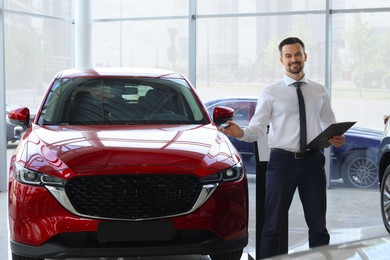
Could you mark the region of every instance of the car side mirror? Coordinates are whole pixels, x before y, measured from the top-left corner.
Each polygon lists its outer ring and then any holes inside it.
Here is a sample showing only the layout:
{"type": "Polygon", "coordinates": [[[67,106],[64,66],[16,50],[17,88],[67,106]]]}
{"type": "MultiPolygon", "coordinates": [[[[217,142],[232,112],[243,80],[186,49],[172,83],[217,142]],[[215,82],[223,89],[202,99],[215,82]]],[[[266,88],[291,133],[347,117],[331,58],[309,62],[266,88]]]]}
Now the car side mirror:
{"type": "Polygon", "coordinates": [[[231,107],[218,106],[213,109],[213,119],[216,124],[219,125],[226,123],[228,121],[233,119],[234,113],[234,109],[230,108],[231,107]]]}
{"type": "Polygon", "coordinates": [[[386,125],[389,119],[390,115],[384,115],[383,119],[384,121],[385,126],[386,125]]]}
{"type": "Polygon", "coordinates": [[[22,127],[24,130],[28,128],[30,125],[30,112],[28,108],[27,107],[24,107],[15,109],[9,111],[8,116],[11,123],[22,126],[22,127]]]}

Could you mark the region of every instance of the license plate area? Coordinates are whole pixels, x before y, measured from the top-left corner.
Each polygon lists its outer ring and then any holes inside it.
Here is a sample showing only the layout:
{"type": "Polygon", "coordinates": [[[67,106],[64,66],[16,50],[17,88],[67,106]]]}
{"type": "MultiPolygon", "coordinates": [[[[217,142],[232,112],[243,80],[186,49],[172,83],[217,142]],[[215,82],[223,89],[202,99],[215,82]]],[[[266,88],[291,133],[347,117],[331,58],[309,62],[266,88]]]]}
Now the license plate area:
{"type": "Polygon", "coordinates": [[[169,240],[173,238],[173,225],[171,221],[136,221],[134,222],[102,222],[98,223],[97,232],[97,237],[98,241],[103,242],[133,241],[162,241],[169,240]]]}

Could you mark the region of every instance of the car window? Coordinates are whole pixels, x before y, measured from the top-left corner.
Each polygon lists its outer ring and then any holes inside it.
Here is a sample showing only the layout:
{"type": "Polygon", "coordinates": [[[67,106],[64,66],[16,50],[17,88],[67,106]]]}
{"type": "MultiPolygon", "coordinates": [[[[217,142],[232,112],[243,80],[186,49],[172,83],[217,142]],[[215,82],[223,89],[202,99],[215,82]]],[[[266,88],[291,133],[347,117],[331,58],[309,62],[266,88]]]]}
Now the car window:
{"type": "Polygon", "coordinates": [[[119,79],[81,78],[79,79],[65,79],[57,80],[52,86],[39,117],[38,124],[54,125],[63,124],[77,125],[96,124],[202,124],[208,122],[208,120],[189,86],[182,79],[153,78],[119,79]]]}

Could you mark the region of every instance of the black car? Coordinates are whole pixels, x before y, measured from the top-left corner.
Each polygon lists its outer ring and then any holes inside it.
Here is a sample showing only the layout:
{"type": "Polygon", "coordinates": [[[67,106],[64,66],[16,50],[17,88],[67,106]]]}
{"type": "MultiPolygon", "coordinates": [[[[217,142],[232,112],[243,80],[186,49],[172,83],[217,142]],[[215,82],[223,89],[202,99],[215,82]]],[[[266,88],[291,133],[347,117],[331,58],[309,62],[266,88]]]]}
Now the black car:
{"type": "Polygon", "coordinates": [[[381,203],[381,208],[382,218],[386,229],[390,234],[390,129],[389,116],[385,116],[384,120],[385,126],[383,137],[380,144],[378,160],[379,170],[380,189],[381,203]]]}
{"type": "MultiPolygon", "coordinates": [[[[358,188],[368,188],[377,187],[378,183],[378,174],[377,159],[379,146],[382,135],[381,131],[358,127],[353,127],[345,133],[345,144],[340,147],[331,147],[331,167],[330,180],[337,180],[342,179],[346,186],[358,188]]],[[[215,106],[224,106],[234,108],[235,112],[233,120],[242,127],[246,127],[255,112],[257,101],[256,97],[251,96],[247,97],[228,97],[211,100],[205,103],[207,110],[211,114],[215,106]]],[[[230,138],[231,141],[242,155],[247,169],[247,173],[255,173],[255,163],[256,163],[253,144],[241,141],[234,138],[230,138]]]]}

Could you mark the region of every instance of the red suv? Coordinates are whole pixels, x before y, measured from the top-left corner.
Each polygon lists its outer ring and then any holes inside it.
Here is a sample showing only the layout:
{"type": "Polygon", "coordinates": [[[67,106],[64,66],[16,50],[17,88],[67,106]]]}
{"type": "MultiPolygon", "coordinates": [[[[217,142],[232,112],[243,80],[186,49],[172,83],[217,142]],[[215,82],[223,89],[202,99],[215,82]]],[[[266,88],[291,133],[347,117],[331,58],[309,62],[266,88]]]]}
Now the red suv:
{"type": "Polygon", "coordinates": [[[114,257],[193,254],[209,255],[214,260],[226,259],[239,260],[248,241],[248,194],[246,174],[240,155],[226,136],[217,130],[217,126],[233,116],[233,109],[215,107],[213,123],[191,84],[181,75],[166,70],[96,69],[69,70],[58,73],[48,89],[32,123],[27,108],[15,109],[9,113],[10,120],[27,128],[11,160],[9,183],[9,219],[12,260],[37,260],[46,258],[57,259],[80,257],[114,257]]]}

